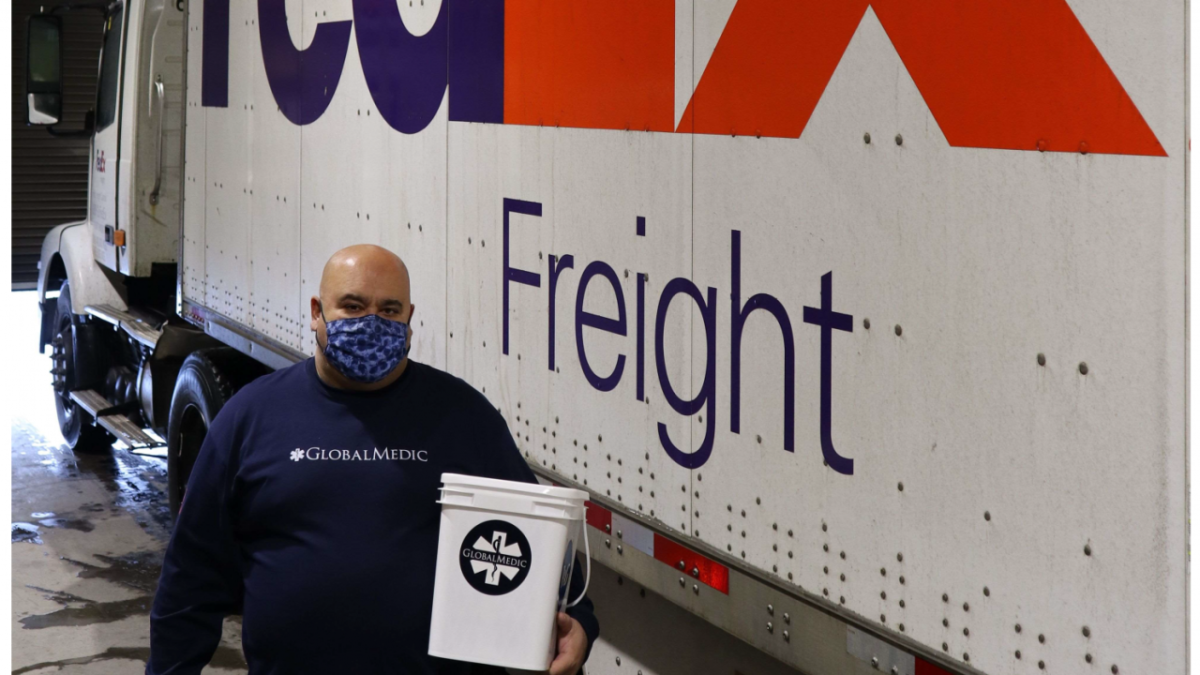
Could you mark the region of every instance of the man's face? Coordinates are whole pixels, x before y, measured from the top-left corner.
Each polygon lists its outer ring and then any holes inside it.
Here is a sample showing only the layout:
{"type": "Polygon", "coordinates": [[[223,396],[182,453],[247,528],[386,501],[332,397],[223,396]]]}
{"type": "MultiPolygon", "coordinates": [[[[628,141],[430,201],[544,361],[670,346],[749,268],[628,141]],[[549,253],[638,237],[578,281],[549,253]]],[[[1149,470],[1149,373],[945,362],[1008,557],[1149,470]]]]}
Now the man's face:
{"type": "MultiPolygon", "coordinates": [[[[410,323],[414,308],[411,303],[407,271],[399,259],[386,250],[373,247],[352,247],[336,253],[327,265],[323,275],[319,297],[312,298],[311,328],[316,332],[319,349],[327,344],[326,324],[333,321],[375,314],[385,319],[410,323]]],[[[410,339],[412,330],[408,331],[410,339]]]]}

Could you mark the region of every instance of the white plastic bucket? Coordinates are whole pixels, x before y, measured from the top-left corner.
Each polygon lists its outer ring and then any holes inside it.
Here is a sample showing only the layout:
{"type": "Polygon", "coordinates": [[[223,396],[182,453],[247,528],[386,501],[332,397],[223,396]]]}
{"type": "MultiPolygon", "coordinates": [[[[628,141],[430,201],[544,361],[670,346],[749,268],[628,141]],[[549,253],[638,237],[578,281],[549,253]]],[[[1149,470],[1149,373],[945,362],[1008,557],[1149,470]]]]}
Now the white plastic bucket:
{"type": "MultiPolygon", "coordinates": [[[[571,603],[565,598],[579,537],[586,543],[584,524],[586,492],[567,488],[446,473],[442,475],[440,531],[428,654],[437,657],[493,665],[517,670],[546,671],[555,654],[555,613],[581,599],[583,592],[571,603]]],[[[587,564],[590,577],[590,555],[587,564]]]]}

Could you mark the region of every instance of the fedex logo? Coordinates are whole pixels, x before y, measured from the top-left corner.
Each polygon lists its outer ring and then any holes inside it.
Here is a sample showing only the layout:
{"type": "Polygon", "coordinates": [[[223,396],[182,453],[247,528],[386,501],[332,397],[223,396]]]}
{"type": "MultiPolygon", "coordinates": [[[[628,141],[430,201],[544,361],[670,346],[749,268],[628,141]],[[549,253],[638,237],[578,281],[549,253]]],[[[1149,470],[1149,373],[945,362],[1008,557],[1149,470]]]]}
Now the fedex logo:
{"type": "MultiPolygon", "coordinates": [[[[288,30],[284,0],[258,0],[258,26],[268,81],[279,108],[291,123],[304,126],[320,118],[335,95],[353,31],[369,91],[384,120],[398,132],[415,134],[429,125],[448,89],[450,121],[603,129],[799,138],[868,7],[874,11],[950,145],[958,147],[1166,156],[1165,151],[1065,0],[972,1],[952,0],[738,0],[679,122],[675,119],[675,0],[442,0],[434,27],[418,38],[406,29],[395,0],[352,0],[353,20],[319,23],[309,48],[296,50],[288,30]]],[[[202,106],[228,106],[229,0],[203,1],[202,106]]]]}

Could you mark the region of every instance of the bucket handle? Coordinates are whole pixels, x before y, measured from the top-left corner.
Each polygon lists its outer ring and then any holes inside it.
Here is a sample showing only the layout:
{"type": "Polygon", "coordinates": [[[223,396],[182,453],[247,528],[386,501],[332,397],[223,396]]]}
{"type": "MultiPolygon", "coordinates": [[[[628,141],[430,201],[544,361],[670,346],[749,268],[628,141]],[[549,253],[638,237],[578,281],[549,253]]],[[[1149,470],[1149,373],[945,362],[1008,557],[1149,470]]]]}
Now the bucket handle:
{"type": "Polygon", "coordinates": [[[581,529],[585,546],[585,580],[583,588],[577,598],[573,601],[567,604],[566,608],[572,607],[579,603],[585,596],[590,580],[590,569],[591,565],[590,550],[590,545],[587,530],[586,520],[580,522],[581,529]]]}

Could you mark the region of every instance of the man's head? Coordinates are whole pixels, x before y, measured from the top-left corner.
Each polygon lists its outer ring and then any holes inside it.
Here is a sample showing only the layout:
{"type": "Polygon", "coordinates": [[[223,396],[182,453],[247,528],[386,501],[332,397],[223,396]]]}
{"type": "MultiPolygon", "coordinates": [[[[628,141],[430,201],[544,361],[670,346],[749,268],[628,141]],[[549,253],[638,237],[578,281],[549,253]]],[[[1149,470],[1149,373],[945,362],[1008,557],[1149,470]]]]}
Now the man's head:
{"type": "MultiPolygon", "coordinates": [[[[402,368],[398,366],[393,373],[378,382],[365,385],[347,378],[329,363],[324,353],[328,340],[328,323],[344,319],[352,319],[374,315],[389,321],[410,323],[414,308],[411,303],[408,271],[403,261],[388,249],[369,244],[348,246],[334,253],[324,267],[318,295],[311,299],[311,328],[316,334],[318,347],[316,359],[319,371],[324,379],[341,388],[354,389],[371,389],[386,385],[397,377],[402,368]]],[[[406,336],[411,339],[411,327],[406,336]]]]}

